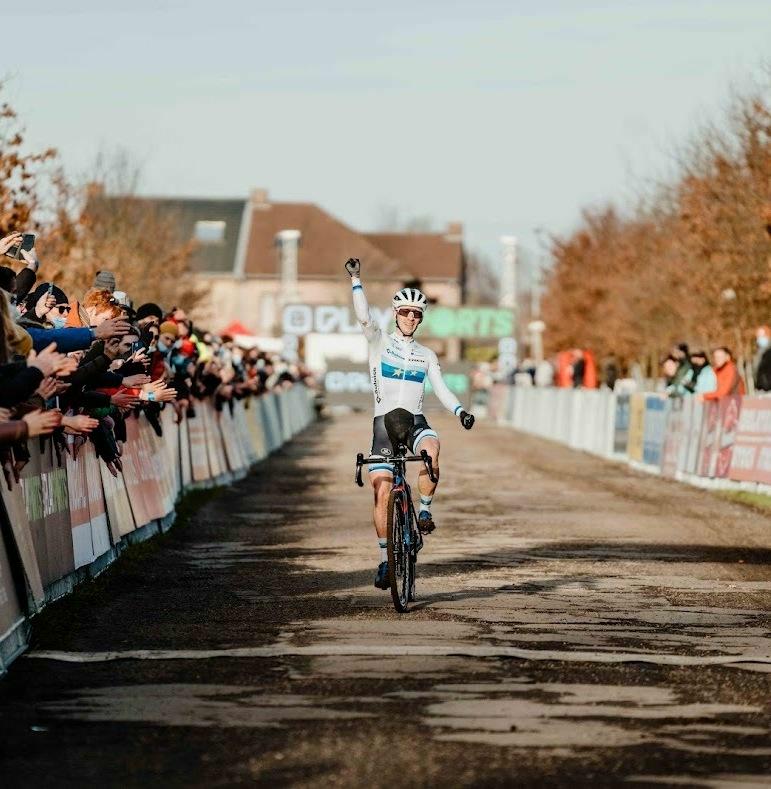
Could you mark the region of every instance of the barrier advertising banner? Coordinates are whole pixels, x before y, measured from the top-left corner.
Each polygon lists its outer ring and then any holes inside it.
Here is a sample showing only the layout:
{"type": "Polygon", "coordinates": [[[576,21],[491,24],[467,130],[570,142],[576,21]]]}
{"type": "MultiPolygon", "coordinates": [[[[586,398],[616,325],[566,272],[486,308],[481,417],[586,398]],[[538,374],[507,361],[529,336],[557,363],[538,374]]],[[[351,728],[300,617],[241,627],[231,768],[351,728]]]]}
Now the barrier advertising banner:
{"type": "Polygon", "coordinates": [[[630,409],[630,399],[629,395],[619,395],[616,399],[616,407],[614,425],[614,435],[613,448],[615,453],[626,453],[629,439],[630,409]]]}
{"type": "Polygon", "coordinates": [[[745,397],[742,401],[735,438],[729,473],[730,478],[739,481],[747,481],[771,484],[771,399],[745,397]]]}
{"type": "Polygon", "coordinates": [[[702,429],[702,425],[704,418],[704,403],[693,398],[689,398],[689,419],[687,427],[688,434],[687,441],[687,452],[683,469],[686,472],[690,474],[696,474],[698,469],[700,454],[700,445],[702,429]]]}
{"type": "Polygon", "coordinates": [[[96,455],[93,444],[88,443],[82,447],[78,457],[85,467],[86,473],[88,503],[91,528],[92,545],[95,557],[99,557],[108,551],[113,543],[117,543],[121,537],[118,530],[111,532],[109,527],[104,493],[99,466],[100,462],[96,455]]]}
{"type": "MultiPolygon", "coordinates": [[[[21,484],[1,487],[0,528],[0,674],[24,646],[29,630],[23,626],[26,609],[39,610],[46,601],[67,592],[101,556],[111,562],[120,552],[110,550],[134,530],[160,521],[173,511],[179,491],[195,472],[199,481],[229,481],[228,466],[237,472],[247,467],[252,459],[266,456],[265,438],[269,422],[277,447],[283,441],[277,405],[280,400],[285,428],[293,435],[311,422],[314,411],[305,387],[300,387],[251,401],[248,414],[241,402],[235,404],[233,414],[218,415],[209,401],[197,402],[198,418],[176,425],[172,408],[161,413],[164,436],[157,436],[144,414],[126,419],[127,441],[123,443],[123,472],[113,475],[89,442],[80,447],[77,458],[65,453],[60,459],[54,455],[52,441],[29,440],[30,460],[22,471],[21,484]],[[28,600],[19,599],[22,578],[27,582],[28,600]]],[[[146,537],[158,531],[147,529],[146,537]]]]}
{"type": "Polygon", "coordinates": [[[41,577],[44,586],[70,573],[75,568],[72,536],[69,515],[69,504],[65,466],[55,466],[50,441],[46,441],[42,452],[32,452],[30,461],[22,471],[22,489],[41,577]]]}
{"type": "Polygon", "coordinates": [[[114,478],[104,463],[100,460],[98,464],[102,485],[110,530],[114,535],[117,531],[120,538],[133,531],[136,527],[134,516],[128,497],[125,481],[122,473],[114,478]]]}
{"type": "Polygon", "coordinates": [[[181,433],[180,426],[176,424],[174,410],[168,407],[162,411],[160,416],[163,432],[163,436],[157,439],[157,444],[165,453],[166,462],[171,470],[171,487],[174,501],[182,488],[181,469],[181,448],[180,443],[181,433]]]}
{"type": "Polygon", "coordinates": [[[225,459],[219,427],[216,420],[216,414],[211,406],[207,403],[203,403],[197,411],[204,424],[206,447],[208,455],[208,460],[211,477],[216,479],[222,475],[227,471],[227,463],[225,459]]]}
{"type": "Polygon", "coordinates": [[[697,472],[701,477],[714,477],[717,464],[717,454],[719,446],[720,424],[720,410],[718,401],[709,401],[704,403],[704,408],[701,429],[699,458],[697,472]]]}
{"type": "Polygon", "coordinates": [[[630,396],[628,439],[628,443],[627,452],[630,459],[640,462],[643,460],[644,426],[645,410],[645,395],[636,393],[630,396]]]}
{"type": "Polygon", "coordinates": [[[145,486],[143,480],[143,473],[138,442],[136,420],[127,418],[126,423],[127,440],[124,446],[121,458],[123,469],[122,475],[125,485],[134,519],[137,526],[147,523],[151,520],[150,511],[145,495],[145,486]]]}
{"type": "Polygon", "coordinates": [[[680,467],[681,451],[688,438],[687,412],[683,398],[676,398],[671,401],[662,453],[661,472],[665,476],[674,478],[680,467]]]}
{"type": "Polygon", "coordinates": [[[648,395],[645,399],[643,462],[650,465],[660,466],[665,435],[668,406],[668,400],[658,395],[648,395]]]}
{"type": "Polygon", "coordinates": [[[227,465],[230,471],[239,471],[246,467],[247,463],[247,459],[243,454],[242,448],[237,436],[234,419],[227,406],[220,412],[215,414],[215,419],[219,419],[219,426],[225,451],[227,465]]]}
{"type": "MultiPolygon", "coordinates": [[[[94,561],[95,555],[92,542],[91,525],[88,498],[88,484],[85,463],[75,461],[69,455],[66,460],[68,490],[74,561],[75,569],[94,561]]],[[[70,440],[69,445],[72,447],[74,441],[70,440]]]]}
{"type": "Polygon", "coordinates": [[[185,419],[189,440],[189,445],[192,481],[199,482],[210,479],[213,475],[210,470],[206,442],[206,434],[202,412],[204,407],[197,408],[197,416],[193,419],[185,419]]]}
{"type": "Polygon", "coordinates": [[[192,466],[191,443],[189,429],[188,420],[184,420],[178,427],[179,445],[179,478],[181,482],[182,488],[187,488],[193,480],[192,471],[192,466]]]}
{"type": "Polygon", "coordinates": [[[715,476],[719,478],[726,478],[729,474],[740,414],[742,397],[738,395],[732,395],[719,400],[719,416],[720,430],[714,450],[715,458],[715,476]]]}
{"type": "Polygon", "coordinates": [[[22,563],[22,567],[30,596],[35,606],[42,604],[44,597],[44,591],[25,503],[21,487],[17,484],[9,491],[4,485],[0,485],[0,492],[16,547],[22,563]]]}
{"type": "Polygon", "coordinates": [[[4,540],[0,532],[0,638],[14,628],[23,618],[23,611],[21,603],[18,597],[4,540]]]}

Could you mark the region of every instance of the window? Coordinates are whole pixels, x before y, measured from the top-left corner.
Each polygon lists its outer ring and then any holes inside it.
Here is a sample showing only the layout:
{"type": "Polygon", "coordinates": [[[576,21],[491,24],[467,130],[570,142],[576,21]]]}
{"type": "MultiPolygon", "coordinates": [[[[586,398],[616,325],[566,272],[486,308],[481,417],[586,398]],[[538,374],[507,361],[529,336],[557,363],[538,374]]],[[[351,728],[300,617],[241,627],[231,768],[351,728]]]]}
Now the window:
{"type": "Polygon", "coordinates": [[[223,243],[225,239],[225,231],[226,225],[225,221],[213,220],[200,220],[195,223],[194,236],[195,240],[205,244],[214,244],[223,243]]]}

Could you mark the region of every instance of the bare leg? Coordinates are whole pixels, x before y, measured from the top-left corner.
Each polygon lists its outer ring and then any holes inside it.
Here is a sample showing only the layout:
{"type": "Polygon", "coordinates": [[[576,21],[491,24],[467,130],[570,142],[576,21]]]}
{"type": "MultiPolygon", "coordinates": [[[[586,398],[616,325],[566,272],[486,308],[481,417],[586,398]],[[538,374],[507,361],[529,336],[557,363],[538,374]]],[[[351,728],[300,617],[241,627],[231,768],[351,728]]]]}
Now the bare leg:
{"type": "Polygon", "coordinates": [[[392,484],[392,476],[390,473],[374,472],[370,477],[374,495],[374,504],[373,521],[378,539],[387,539],[387,510],[389,497],[392,484]]]}
{"type": "Polygon", "coordinates": [[[428,437],[419,442],[416,448],[418,454],[425,449],[432,461],[433,473],[438,482],[432,482],[425,467],[421,466],[418,478],[418,487],[422,496],[431,497],[434,495],[438,484],[439,474],[439,461],[440,443],[436,438],[428,437]]]}

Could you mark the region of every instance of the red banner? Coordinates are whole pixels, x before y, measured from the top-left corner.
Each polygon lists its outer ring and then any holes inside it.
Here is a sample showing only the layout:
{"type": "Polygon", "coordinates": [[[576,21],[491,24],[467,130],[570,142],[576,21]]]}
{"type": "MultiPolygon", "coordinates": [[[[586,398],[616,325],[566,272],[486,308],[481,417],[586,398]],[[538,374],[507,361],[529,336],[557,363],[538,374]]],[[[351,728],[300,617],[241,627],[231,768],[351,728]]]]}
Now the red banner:
{"type": "Polygon", "coordinates": [[[714,477],[717,463],[717,454],[720,430],[720,409],[717,401],[707,401],[704,405],[700,442],[700,455],[697,466],[696,473],[703,477],[714,477]]]}
{"type": "Polygon", "coordinates": [[[729,474],[730,479],[771,484],[771,399],[744,397],[737,427],[729,474]]]}
{"type": "Polygon", "coordinates": [[[728,477],[742,405],[742,397],[737,394],[720,399],[719,407],[720,433],[715,450],[716,456],[715,477],[724,478],[728,477]]]}

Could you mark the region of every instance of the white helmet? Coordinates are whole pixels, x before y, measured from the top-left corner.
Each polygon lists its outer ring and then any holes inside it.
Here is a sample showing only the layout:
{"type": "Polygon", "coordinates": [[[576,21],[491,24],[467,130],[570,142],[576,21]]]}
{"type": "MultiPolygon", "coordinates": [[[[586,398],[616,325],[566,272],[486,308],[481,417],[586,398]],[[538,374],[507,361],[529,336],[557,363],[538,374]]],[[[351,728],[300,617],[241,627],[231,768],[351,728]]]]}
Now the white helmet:
{"type": "Polygon", "coordinates": [[[425,312],[428,306],[428,301],[426,296],[419,290],[415,288],[403,288],[394,295],[392,302],[393,308],[397,310],[404,307],[419,308],[421,312],[425,312]]]}

